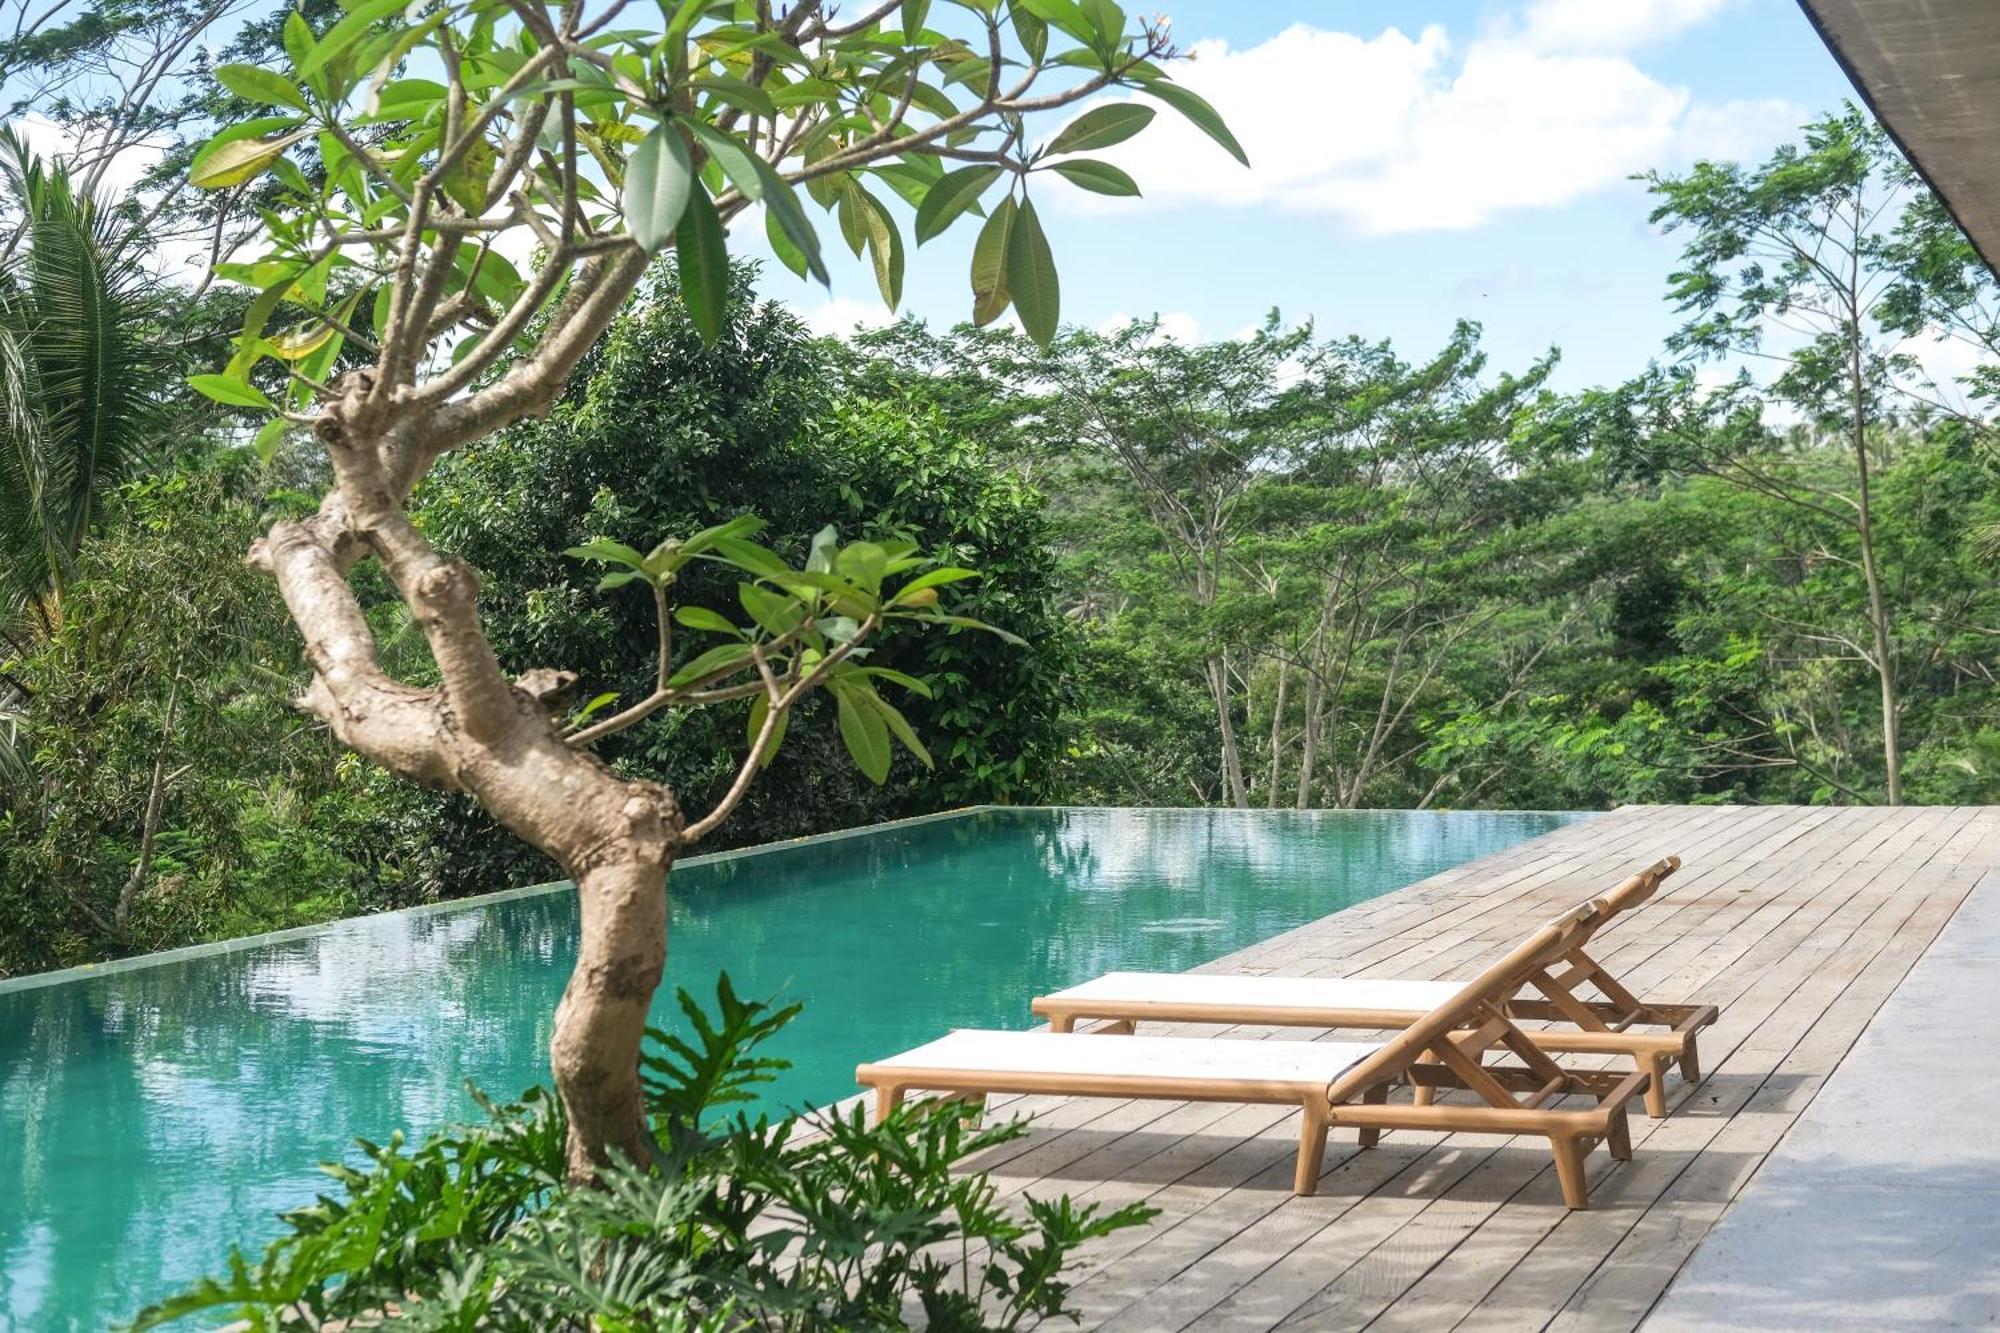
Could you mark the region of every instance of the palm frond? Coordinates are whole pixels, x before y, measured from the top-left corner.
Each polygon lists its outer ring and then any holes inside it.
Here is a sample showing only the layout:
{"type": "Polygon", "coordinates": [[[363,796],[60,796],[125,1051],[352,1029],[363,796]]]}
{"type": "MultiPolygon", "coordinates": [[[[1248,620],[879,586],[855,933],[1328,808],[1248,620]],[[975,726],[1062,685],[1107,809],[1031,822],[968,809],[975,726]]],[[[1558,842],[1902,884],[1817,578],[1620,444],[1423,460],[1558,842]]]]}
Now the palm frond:
{"type": "Polygon", "coordinates": [[[111,213],[78,193],[64,168],[37,159],[12,132],[0,132],[0,176],[20,207],[26,251],[13,257],[14,275],[0,282],[0,451],[0,616],[61,592],[73,556],[92,524],[102,495],[140,467],[159,443],[164,423],[157,392],[171,368],[156,336],[162,307],[155,280],[143,267],[139,239],[111,213]]]}

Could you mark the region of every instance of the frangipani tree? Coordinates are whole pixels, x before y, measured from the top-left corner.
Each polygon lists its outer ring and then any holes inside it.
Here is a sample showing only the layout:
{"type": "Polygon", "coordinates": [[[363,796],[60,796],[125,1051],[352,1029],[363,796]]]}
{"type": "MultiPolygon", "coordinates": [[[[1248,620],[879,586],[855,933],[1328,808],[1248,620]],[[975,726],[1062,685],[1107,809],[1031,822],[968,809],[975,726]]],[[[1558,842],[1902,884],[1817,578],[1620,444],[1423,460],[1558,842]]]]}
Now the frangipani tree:
{"type": "Polygon", "coordinates": [[[270,173],[285,187],[253,254],[218,267],[218,275],[257,289],[230,365],[194,383],[217,401],[269,411],[261,448],[292,427],[309,430],[331,459],[334,483],[311,518],[276,523],[249,556],[276,580],[316,672],[302,704],[359,753],[404,776],[462,791],[566,868],[581,896],[581,951],[555,1020],[553,1074],[569,1115],[571,1173],[586,1178],[613,1152],[641,1160],[651,1151],[638,1074],[640,1041],[666,952],[665,876],[676,855],[722,823],[779,744],[789,712],[808,691],[830,689],[849,750],[879,778],[897,740],[922,757],[922,747],[877,685],[922,686],[866,664],[867,642],[894,621],[966,625],[940,608],[940,591],[972,571],[936,566],[905,546],[819,536],[801,566],[756,543],[752,518],[643,548],[602,537],[571,552],[610,567],[605,584],[644,583],[659,606],[659,675],[648,697],[562,716],[558,701],[576,681],[556,665],[509,673],[482,632],[473,570],[432,545],[404,508],[413,488],[440,458],[549,407],[656,256],[671,247],[690,312],[713,337],[727,293],[728,227],[759,209],[773,250],[796,271],[827,277],[809,204],[831,212],[846,243],[869,259],[887,301],[899,301],[906,245],[891,196],[913,205],[916,242],[983,213],[970,264],[975,316],[991,322],[1012,305],[1030,335],[1046,342],[1058,325],[1058,277],[1029,188],[1045,169],[1104,194],[1137,192],[1122,170],[1078,155],[1140,133],[1163,101],[1242,157],[1211,107],[1167,79],[1158,62],[1173,54],[1163,25],[1130,22],[1112,0],[888,0],[848,16],[814,0],[662,0],[658,11],[621,0],[360,0],[323,32],[294,14],[285,27],[289,69],[223,66],[216,77],[273,113],[224,130],[193,161],[195,185],[228,190],[270,173]],[[686,813],[666,786],[620,776],[590,755],[590,742],[668,708],[745,705],[751,739],[736,780],[714,810],[686,813]],[[385,670],[349,573],[377,560],[424,634],[437,683],[401,681],[385,670]],[[740,572],[741,617],[675,603],[675,577],[692,560],[723,561],[740,572]],[[1087,109],[1041,145],[1038,125],[1120,86],[1144,95],[1087,109]],[[714,646],[684,651],[678,631],[714,646]]]}

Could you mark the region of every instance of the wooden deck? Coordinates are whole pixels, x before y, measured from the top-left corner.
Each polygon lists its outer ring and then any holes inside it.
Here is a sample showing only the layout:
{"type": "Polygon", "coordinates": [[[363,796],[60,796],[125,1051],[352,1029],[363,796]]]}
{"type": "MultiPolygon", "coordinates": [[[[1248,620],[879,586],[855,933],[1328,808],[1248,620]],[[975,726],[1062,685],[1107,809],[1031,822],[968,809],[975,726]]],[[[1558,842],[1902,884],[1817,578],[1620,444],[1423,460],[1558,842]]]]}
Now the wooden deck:
{"type": "MultiPolygon", "coordinates": [[[[1639,1325],[1665,1286],[1980,878],[2000,868],[2000,808],[1630,807],[1579,823],[1277,937],[1204,970],[1432,978],[1468,974],[1553,913],[1666,853],[1682,854],[1685,864],[1652,904],[1608,928],[1592,950],[1647,998],[1719,1004],[1722,1018],[1701,1039],[1708,1079],[1691,1093],[1675,1079],[1668,1119],[1633,1118],[1635,1160],[1616,1164],[1600,1149],[1591,1158],[1592,1210],[1563,1210],[1545,1142],[1394,1132],[1367,1153],[1337,1130],[1316,1198],[1291,1196],[1296,1113],[1263,1107],[1045,1098],[993,1099],[994,1112],[1034,1115],[1035,1132],[979,1161],[1006,1193],[1068,1194],[1114,1206],[1142,1199],[1162,1211],[1150,1226],[1117,1234],[1078,1262],[1073,1299],[1089,1329],[1629,1330],[1639,1325]]],[[[1316,1033],[1237,1027],[1229,1038],[1308,1037],[1316,1033]]]]}

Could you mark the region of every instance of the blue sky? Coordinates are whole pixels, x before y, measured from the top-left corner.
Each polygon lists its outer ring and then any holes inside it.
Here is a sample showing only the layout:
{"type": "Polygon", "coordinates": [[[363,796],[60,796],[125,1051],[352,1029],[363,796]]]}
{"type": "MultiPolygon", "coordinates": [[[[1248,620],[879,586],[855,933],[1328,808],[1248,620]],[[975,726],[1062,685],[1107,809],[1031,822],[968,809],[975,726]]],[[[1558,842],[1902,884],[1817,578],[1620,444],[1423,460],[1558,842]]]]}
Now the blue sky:
{"type": "MultiPolygon", "coordinates": [[[[1037,195],[1062,273],[1064,319],[1087,325],[1160,311],[1172,327],[1203,337],[1233,336],[1277,306],[1288,319],[1312,318],[1322,333],[1391,338],[1410,359],[1433,351],[1459,316],[1481,321],[1494,368],[1521,367],[1553,343],[1564,352],[1557,384],[1570,389],[1626,377],[1656,353],[1675,317],[1660,297],[1676,248],[1646,224],[1646,192],[1626,177],[1649,166],[1676,170],[1701,157],[1761,157],[1805,120],[1853,93],[1792,0],[1527,0],[1402,3],[1355,0],[1155,0],[1172,18],[1177,43],[1198,54],[1174,73],[1219,106],[1253,158],[1248,172],[1165,114],[1142,137],[1108,153],[1137,177],[1147,199],[1106,203],[1057,185],[1037,195]]],[[[825,330],[885,318],[871,279],[837,242],[832,295],[767,264],[765,287],[825,330]]],[[[973,232],[962,226],[911,255],[904,308],[931,321],[955,322],[971,308],[965,276],[973,232]]]]}

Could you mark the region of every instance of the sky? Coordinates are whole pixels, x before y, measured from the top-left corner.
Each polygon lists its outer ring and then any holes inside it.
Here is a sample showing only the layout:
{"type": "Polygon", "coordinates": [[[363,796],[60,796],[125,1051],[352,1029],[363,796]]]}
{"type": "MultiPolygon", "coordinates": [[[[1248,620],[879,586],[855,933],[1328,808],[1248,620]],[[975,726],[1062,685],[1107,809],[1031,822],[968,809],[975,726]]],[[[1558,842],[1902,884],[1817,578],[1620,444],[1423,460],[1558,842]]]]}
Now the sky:
{"type": "MultiPolygon", "coordinates": [[[[1172,19],[1176,43],[1191,56],[1171,72],[1218,107],[1252,160],[1247,170],[1167,110],[1138,138],[1103,153],[1138,179],[1142,200],[1108,200],[1038,175],[1036,199],[1060,269],[1064,321],[1096,327],[1154,313],[1180,337],[1235,337],[1276,307],[1287,321],[1310,319],[1322,335],[1389,338],[1410,361],[1434,352],[1460,317],[1481,322],[1493,371],[1523,368],[1553,345],[1563,352],[1554,385],[1568,390],[1624,379],[1657,354],[1676,317],[1662,297],[1678,244],[1648,224],[1649,201],[1634,172],[1679,170],[1702,158],[1760,159],[1807,120],[1855,94],[1792,0],[1155,0],[1172,19]]],[[[827,228],[832,292],[766,263],[763,288],[826,333],[889,319],[872,278],[827,228]]],[[[947,325],[968,316],[972,219],[910,254],[903,310],[947,325]]],[[[743,253],[763,253],[758,228],[741,228],[743,253]]]]}

